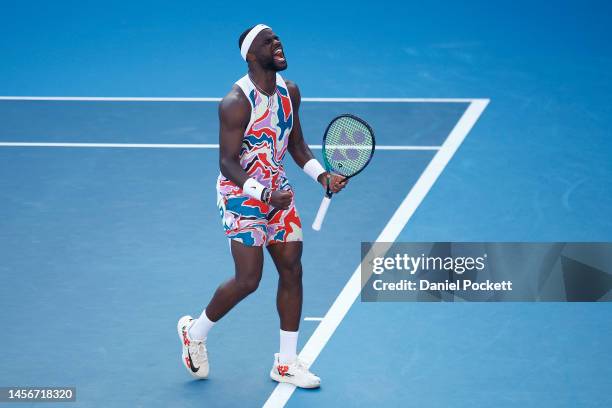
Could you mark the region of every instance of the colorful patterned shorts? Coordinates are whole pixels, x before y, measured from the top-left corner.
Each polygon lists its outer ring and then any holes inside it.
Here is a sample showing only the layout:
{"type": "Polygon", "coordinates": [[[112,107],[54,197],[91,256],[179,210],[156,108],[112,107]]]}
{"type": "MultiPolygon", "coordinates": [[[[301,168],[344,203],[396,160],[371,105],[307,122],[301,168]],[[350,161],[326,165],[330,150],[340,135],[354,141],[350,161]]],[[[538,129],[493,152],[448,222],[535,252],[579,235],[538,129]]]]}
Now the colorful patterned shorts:
{"type": "Polygon", "coordinates": [[[290,207],[285,210],[278,209],[246,195],[240,194],[218,194],[218,205],[226,235],[229,238],[238,241],[247,246],[262,246],[285,242],[302,241],[302,229],[301,222],[293,197],[290,207]]]}

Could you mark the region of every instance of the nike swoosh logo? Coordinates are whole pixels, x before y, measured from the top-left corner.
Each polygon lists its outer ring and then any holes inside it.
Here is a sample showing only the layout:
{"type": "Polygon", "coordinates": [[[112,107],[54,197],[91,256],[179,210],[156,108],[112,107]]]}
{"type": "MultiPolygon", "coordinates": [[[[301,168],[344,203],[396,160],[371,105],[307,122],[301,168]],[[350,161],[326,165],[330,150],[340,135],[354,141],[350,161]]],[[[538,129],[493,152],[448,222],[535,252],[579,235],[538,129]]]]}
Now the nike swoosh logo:
{"type": "Polygon", "coordinates": [[[190,354],[190,352],[188,349],[188,358],[191,371],[195,373],[199,371],[199,367],[197,368],[195,368],[190,354]]]}

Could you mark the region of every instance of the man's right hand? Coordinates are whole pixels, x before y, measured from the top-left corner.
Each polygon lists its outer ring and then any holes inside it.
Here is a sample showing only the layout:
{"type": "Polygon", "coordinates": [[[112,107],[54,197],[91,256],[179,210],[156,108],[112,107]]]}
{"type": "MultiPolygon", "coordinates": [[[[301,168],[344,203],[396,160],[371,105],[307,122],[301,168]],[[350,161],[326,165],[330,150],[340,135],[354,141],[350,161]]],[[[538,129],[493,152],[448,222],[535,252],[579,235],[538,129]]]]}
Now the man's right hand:
{"type": "Polygon", "coordinates": [[[293,193],[289,191],[283,190],[276,190],[271,193],[270,200],[270,205],[280,209],[288,209],[291,203],[293,193]]]}

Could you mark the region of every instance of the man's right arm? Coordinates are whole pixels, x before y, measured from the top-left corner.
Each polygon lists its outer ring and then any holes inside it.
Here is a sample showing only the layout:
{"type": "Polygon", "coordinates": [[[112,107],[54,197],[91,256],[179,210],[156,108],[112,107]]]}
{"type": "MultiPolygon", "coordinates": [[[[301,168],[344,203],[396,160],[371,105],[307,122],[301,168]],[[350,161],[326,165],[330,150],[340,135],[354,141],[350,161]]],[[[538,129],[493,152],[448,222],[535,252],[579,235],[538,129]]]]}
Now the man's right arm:
{"type": "Polygon", "coordinates": [[[219,137],[220,153],[219,160],[220,170],[223,175],[241,188],[249,177],[240,164],[240,154],[244,133],[250,119],[250,104],[242,92],[235,85],[231,92],[224,97],[219,106],[220,133],[219,137]]]}

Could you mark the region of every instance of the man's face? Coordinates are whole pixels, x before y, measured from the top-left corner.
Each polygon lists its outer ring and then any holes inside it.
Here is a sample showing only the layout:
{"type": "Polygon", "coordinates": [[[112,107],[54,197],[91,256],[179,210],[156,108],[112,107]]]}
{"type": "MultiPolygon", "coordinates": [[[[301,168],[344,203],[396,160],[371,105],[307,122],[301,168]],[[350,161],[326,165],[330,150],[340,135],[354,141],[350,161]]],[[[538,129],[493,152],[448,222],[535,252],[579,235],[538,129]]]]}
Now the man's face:
{"type": "Polygon", "coordinates": [[[278,36],[271,30],[266,29],[259,33],[251,47],[250,52],[255,55],[256,59],[263,68],[275,71],[281,71],[287,69],[287,64],[282,45],[278,36]]]}

